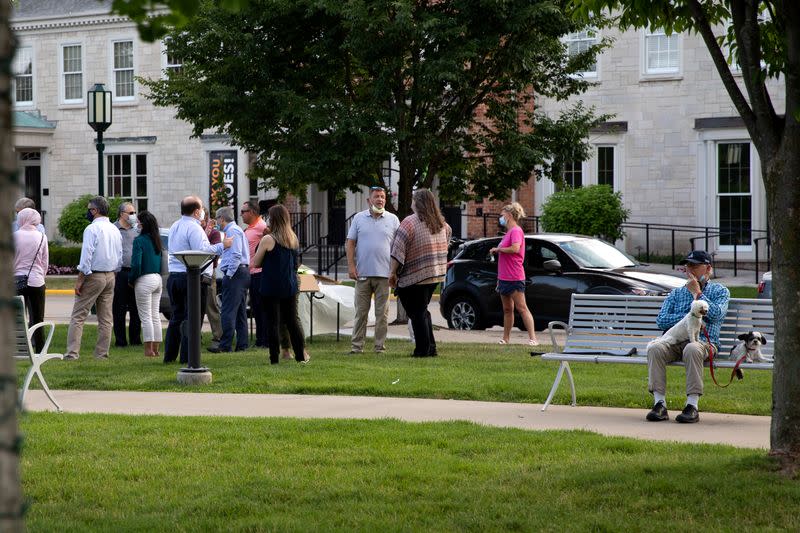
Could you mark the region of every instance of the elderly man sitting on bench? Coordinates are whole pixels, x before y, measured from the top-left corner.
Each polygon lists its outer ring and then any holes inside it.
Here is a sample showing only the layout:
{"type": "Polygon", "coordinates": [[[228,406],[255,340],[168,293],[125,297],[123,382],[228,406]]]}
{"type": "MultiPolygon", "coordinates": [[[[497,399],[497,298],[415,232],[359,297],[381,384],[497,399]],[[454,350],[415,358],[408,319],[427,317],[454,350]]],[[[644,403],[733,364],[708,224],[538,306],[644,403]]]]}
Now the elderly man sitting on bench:
{"type": "Polygon", "coordinates": [[[654,397],[654,405],[651,411],[647,414],[646,419],[654,422],[668,420],[669,416],[666,406],[666,367],[668,363],[679,360],[684,362],[686,374],[686,404],[682,412],[676,417],[676,421],[682,423],[695,423],[699,421],[698,406],[699,396],[703,395],[703,363],[708,357],[710,349],[714,349],[716,354],[719,350],[720,327],[726,315],[730,296],[729,290],[721,284],[709,281],[712,275],[712,258],[706,251],[694,250],[680,263],[686,266],[687,282],[685,286],[675,289],[666,297],[656,320],[658,327],[665,331],[675,325],[689,312],[692,302],[696,299],[705,300],[709,305],[709,311],[703,320],[704,330],[701,334],[701,342],[685,342],[677,344],[653,343],[649,346],[647,353],[648,365],[648,388],[654,397]]]}

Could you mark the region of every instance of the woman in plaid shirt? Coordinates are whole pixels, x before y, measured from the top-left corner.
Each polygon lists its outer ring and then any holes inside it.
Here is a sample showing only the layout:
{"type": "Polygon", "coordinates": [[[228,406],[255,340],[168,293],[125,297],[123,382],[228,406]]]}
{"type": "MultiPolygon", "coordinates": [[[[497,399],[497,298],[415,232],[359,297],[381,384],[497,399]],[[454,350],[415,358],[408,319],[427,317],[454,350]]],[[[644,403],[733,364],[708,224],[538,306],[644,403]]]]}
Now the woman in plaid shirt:
{"type": "Polygon", "coordinates": [[[412,200],[412,214],[404,219],[397,230],[391,251],[391,266],[389,282],[407,313],[411,322],[415,340],[415,348],[412,357],[432,357],[437,355],[436,343],[433,335],[431,316],[427,308],[437,284],[444,280],[447,267],[447,253],[452,231],[442,215],[433,194],[428,189],[420,189],[414,192],[412,200]]]}

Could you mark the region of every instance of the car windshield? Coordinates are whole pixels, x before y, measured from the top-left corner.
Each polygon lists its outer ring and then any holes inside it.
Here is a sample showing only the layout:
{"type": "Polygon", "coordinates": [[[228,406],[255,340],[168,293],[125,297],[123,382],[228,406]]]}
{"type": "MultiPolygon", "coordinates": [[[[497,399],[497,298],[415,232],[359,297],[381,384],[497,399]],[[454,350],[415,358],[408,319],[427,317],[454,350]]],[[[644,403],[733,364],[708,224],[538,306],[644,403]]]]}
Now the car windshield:
{"type": "Polygon", "coordinates": [[[581,240],[568,241],[559,243],[559,246],[573,258],[581,267],[586,268],[613,269],[636,266],[638,263],[634,259],[623,252],[608,244],[599,240],[591,239],[579,239],[581,240]]]}

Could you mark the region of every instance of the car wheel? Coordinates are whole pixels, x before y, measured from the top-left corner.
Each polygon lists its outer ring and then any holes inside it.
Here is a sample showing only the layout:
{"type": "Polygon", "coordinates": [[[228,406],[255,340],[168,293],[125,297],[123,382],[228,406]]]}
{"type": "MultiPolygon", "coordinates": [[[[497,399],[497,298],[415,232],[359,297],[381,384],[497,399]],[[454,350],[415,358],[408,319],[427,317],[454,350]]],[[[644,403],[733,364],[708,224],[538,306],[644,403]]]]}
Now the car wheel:
{"type": "Polygon", "coordinates": [[[480,310],[472,298],[465,296],[457,296],[454,303],[451,304],[447,316],[448,325],[451,329],[466,330],[483,329],[481,323],[482,322],[480,310]]]}

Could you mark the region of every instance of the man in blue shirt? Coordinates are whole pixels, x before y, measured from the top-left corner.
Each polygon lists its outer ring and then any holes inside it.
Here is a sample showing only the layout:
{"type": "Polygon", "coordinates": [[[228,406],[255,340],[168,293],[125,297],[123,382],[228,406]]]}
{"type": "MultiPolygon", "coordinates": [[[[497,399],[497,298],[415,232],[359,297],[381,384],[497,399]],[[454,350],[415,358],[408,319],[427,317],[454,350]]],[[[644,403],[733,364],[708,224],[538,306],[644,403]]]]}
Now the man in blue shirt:
{"type": "Polygon", "coordinates": [[[710,280],[713,270],[711,257],[706,251],[694,250],[680,263],[686,266],[687,282],[685,286],[673,290],[665,300],[656,321],[659,328],[667,330],[676,324],[689,312],[692,302],[696,299],[705,300],[709,305],[709,311],[702,321],[706,331],[701,331],[701,342],[686,342],[676,345],[653,343],[648,350],[648,389],[654,396],[654,406],[645,419],[649,421],[662,421],[668,419],[665,396],[666,384],[666,367],[668,363],[680,360],[684,362],[686,373],[686,404],[682,412],[676,417],[676,421],[682,423],[694,423],[699,421],[698,406],[699,396],[703,395],[703,363],[708,357],[710,348],[718,354],[720,328],[727,312],[730,294],[727,288],[710,280]]]}
{"type": "MultiPolygon", "coordinates": [[[[165,337],[164,363],[175,362],[180,352],[180,363],[188,363],[188,327],[184,324],[188,317],[188,289],[187,270],[185,264],[173,255],[177,252],[187,250],[195,250],[217,255],[222,254],[223,242],[212,246],[200,222],[205,216],[202,201],[198,196],[186,196],[181,203],[181,218],[172,225],[169,232],[169,257],[168,261],[169,277],[167,283],[167,289],[171,304],[171,315],[165,337]]],[[[205,309],[206,287],[201,283],[200,309],[205,309]]]]}
{"type": "Polygon", "coordinates": [[[248,338],[246,304],[247,293],[250,285],[250,275],[249,268],[250,258],[248,241],[243,231],[234,221],[233,207],[222,207],[216,210],[216,220],[226,237],[232,239],[231,246],[223,251],[218,267],[223,274],[221,301],[221,310],[222,334],[218,347],[208,347],[211,353],[230,352],[232,347],[234,330],[236,334],[236,351],[245,350],[248,346],[248,338]]]}

